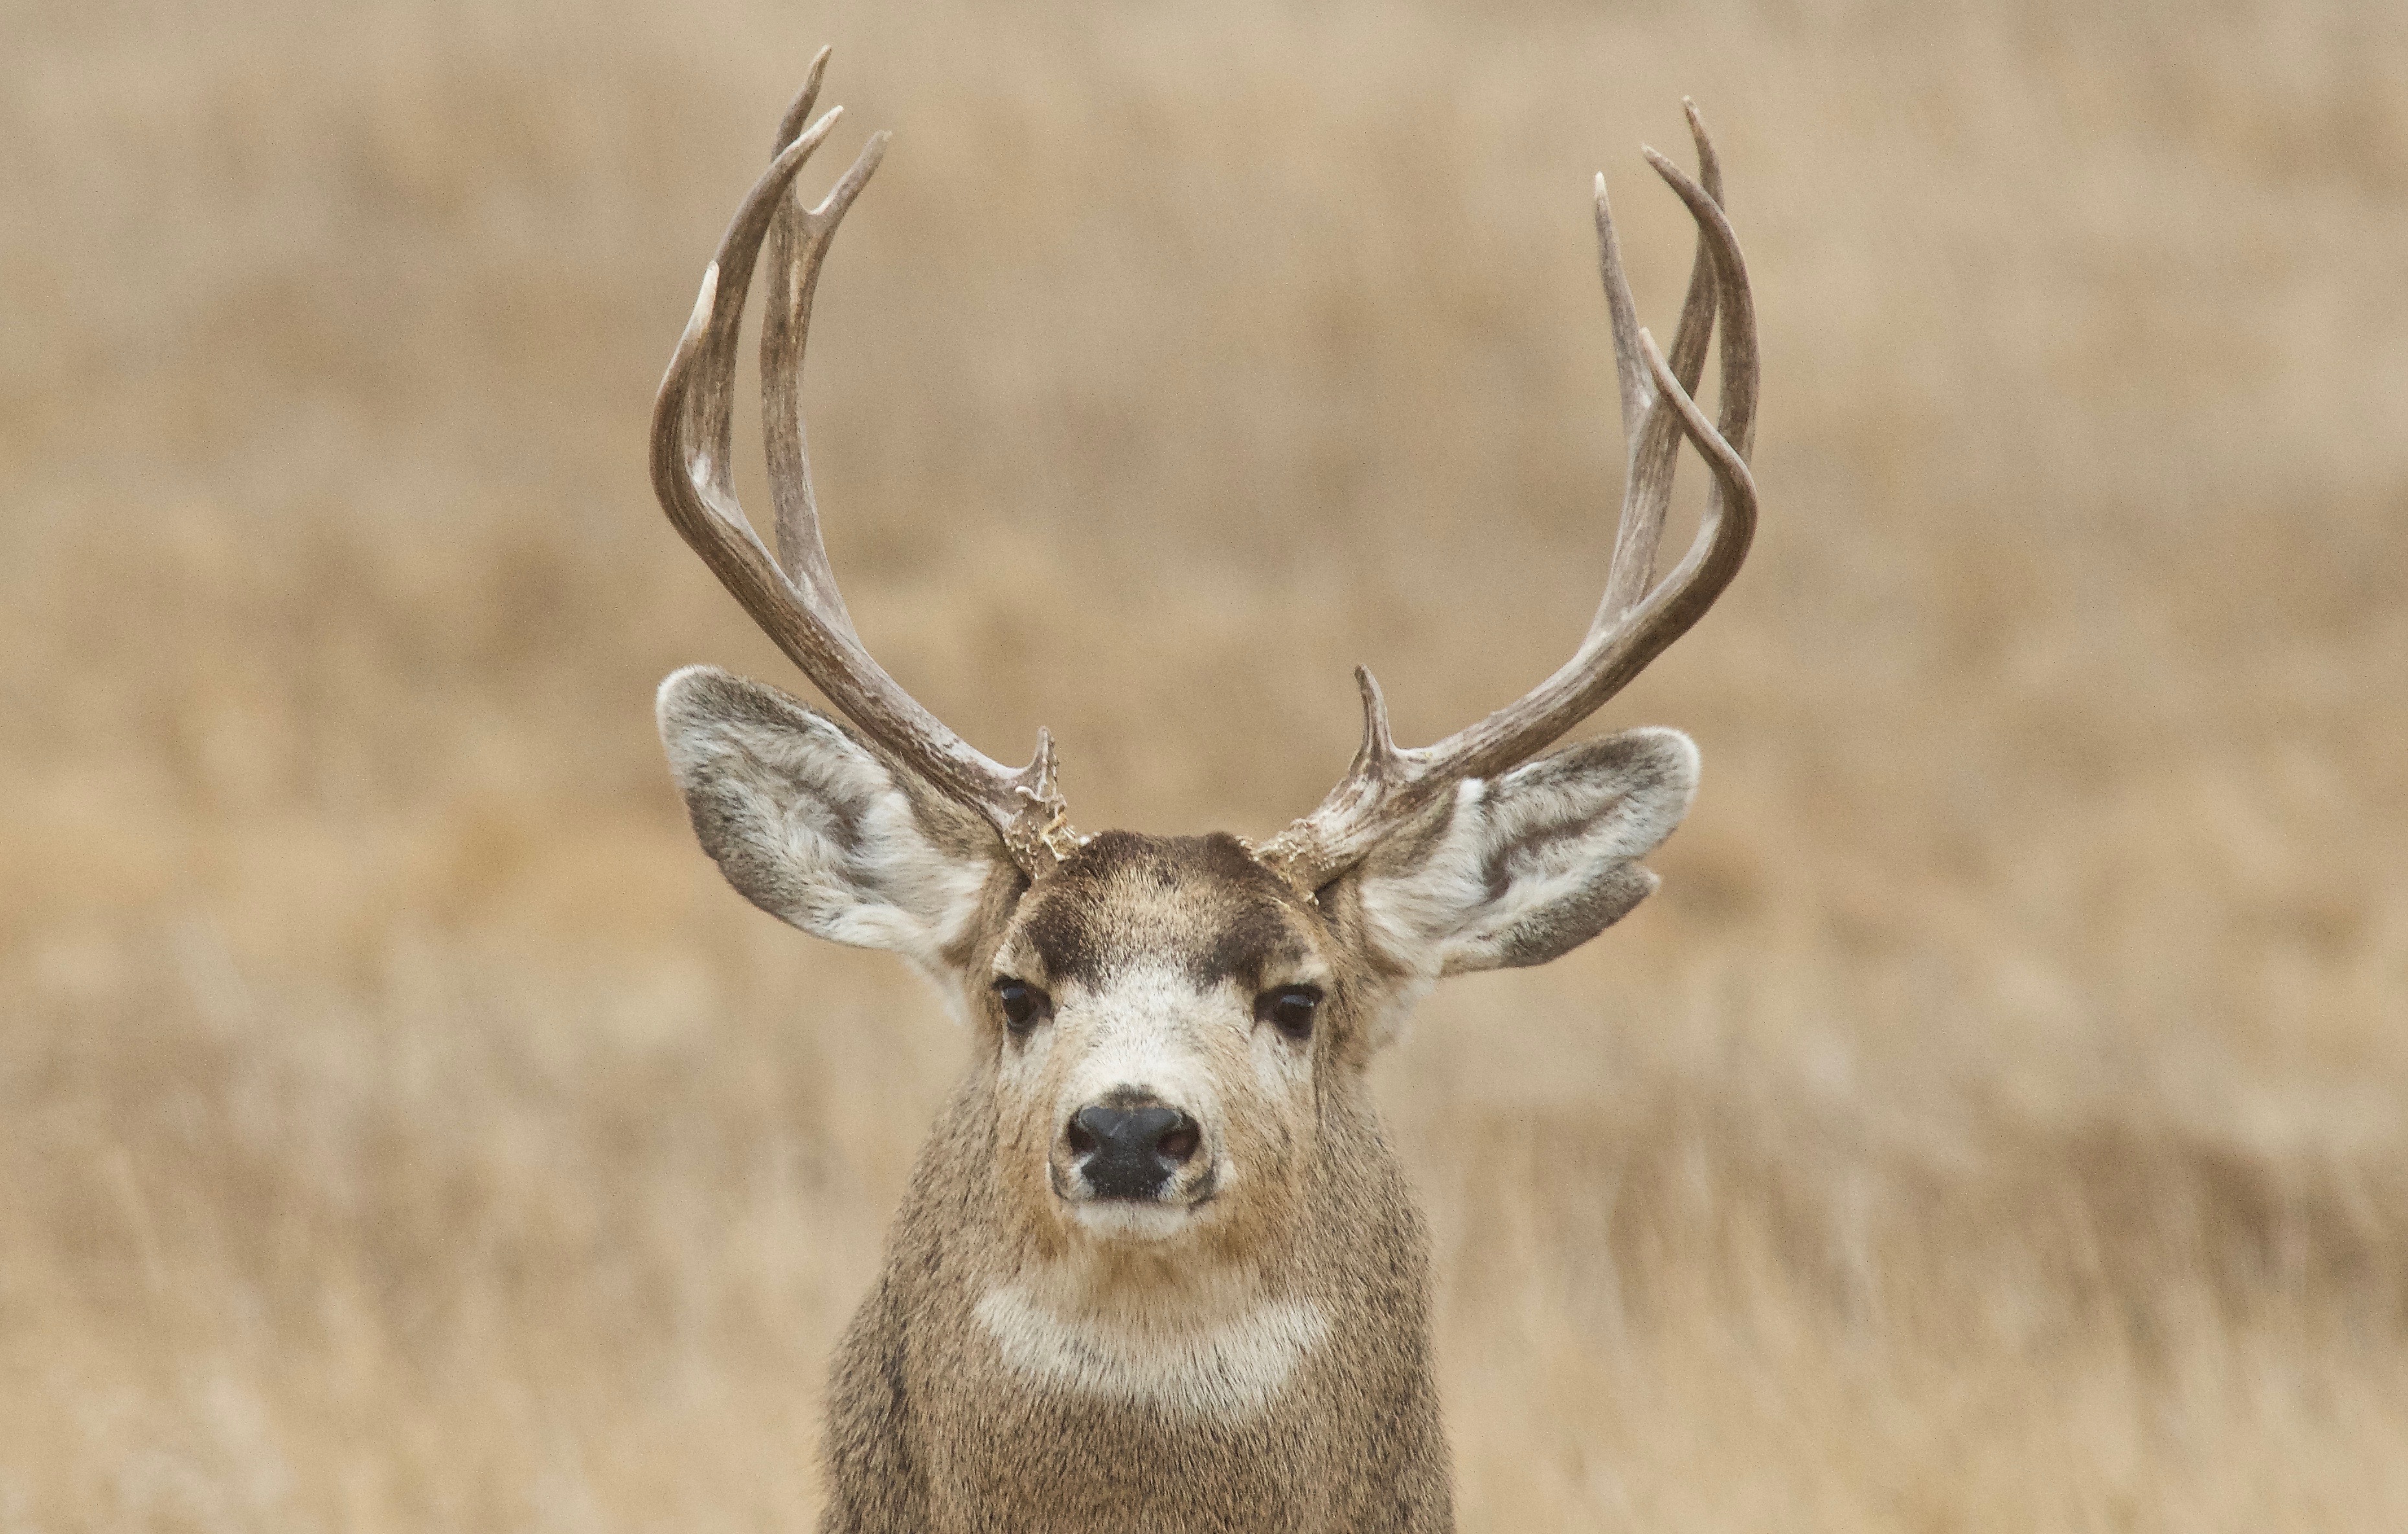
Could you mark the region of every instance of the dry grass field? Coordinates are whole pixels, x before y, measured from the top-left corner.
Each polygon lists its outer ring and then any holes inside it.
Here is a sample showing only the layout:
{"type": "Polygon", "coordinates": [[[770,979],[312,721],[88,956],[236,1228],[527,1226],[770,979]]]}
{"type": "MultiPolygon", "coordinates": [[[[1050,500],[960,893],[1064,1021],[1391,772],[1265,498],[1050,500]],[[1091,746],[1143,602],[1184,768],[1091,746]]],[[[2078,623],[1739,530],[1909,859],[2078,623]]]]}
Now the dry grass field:
{"type": "Polygon", "coordinates": [[[1680,146],[1683,93],[1717,125],[1766,328],[1763,536],[1726,602],[1598,723],[1681,724],[1705,750],[1706,786],[1647,907],[1554,968],[1451,984],[1382,1068],[1381,1094],[1435,1226],[1443,1383],[1468,1530],[2391,1531],[2408,1525],[2408,14],[2392,0],[1878,1],[873,4],[12,0],[0,30],[0,1530],[767,1530],[808,1524],[822,1368],[964,1041],[896,961],[819,946],[745,907],[692,845],[651,732],[651,687],[700,658],[796,684],[652,508],[641,452],[650,397],[710,251],[814,47],[838,44],[829,97],[898,137],[829,268],[810,381],[832,552],[866,637],[911,689],[997,756],[1054,727],[1082,824],[1268,832],[1315,801],[1353,746],[1352,663],[1378,668],[1409,738],[1429,739],[1524,688],[1569,651],[1601,582],[1621,459],[1584,188],[1609,171],[1646,315],[1669,327],[1690,239],[1636,144],[1680,146]]]}

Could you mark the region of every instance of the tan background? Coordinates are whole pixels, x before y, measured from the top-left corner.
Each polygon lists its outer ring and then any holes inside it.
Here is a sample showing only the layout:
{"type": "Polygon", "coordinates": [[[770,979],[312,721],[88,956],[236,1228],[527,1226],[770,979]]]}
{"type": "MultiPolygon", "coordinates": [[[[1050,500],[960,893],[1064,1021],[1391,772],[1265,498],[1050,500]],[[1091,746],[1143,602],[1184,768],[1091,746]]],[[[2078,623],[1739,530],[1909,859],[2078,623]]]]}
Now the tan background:
{"type": "Polygon", "coordinates": [[[0,122],[0,1529],[764,1529],[805,1521],[823,1356],[868,1275],[910,1153],[966,1046],[894,960],[818,946],[744,907],[692,846],[651,737],[651,686],[695,658],[787,677],[652,508],[640,450],[650,395],[709,254],[813,47],[839,45],[828,95],[898,138],[830,266],[810,388],[831,545],[864,634],[910,688],[998,756],[1053,724],[1082,824],[1267,832],[1316,799],[1352,747],[1351,663],[1377,667],[1411,739],[1451,730],[1552,667],[1595,604],[1621,460],[1584,187],[1612,173],[1646,315],[1669,328],[1690,242],[1635,146],[1681,148],[1684,93],[1718,125],[1765,325],[1764,534],[1727,601],[1602,720],[1691,729],[1708,774],[1656,901],[1551,969],[1451,984],[1381,1071],[1381,1093],[1436,1227],[1439,1349],[1469,1529],[2397,1530],[2408,1515],[2408,14],[2387,0],[2244,3],[1154,4],[258,4],[10,5],[0,122]]]}

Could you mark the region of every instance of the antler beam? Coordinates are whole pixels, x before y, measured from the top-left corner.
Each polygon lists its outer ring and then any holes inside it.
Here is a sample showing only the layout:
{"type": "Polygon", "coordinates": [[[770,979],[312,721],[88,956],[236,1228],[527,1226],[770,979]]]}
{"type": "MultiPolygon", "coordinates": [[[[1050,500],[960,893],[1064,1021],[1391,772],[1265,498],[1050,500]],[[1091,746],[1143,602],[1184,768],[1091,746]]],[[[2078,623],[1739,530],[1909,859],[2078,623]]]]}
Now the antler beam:
{"type": "Polygon", "coordinates": [[[781,125],[771,164],[742,202],[704,276],[698,299],[656,396],[652,437],[652,469],[656,495],[673,525],[752,617],[849,721],[941,793],[982,814],[996,827],[1012,859],[1033,878],[1044,876],[1078,842],[1057,787],[1052,738],[1040,729],[1035,758],[1016,772],[977,752],[895,682],[861,645],[826,558],[810,479],[798,386],[817,280],[835,233],[882,159],[888,135],[873,135],[853,165],[816,207],[806,208],[792,186],[796,176],[838,121],[840,107],[803,128],[816,101],[829,54],[823,49],[781,125]],[[764,426],[779,554],[771,556],[738,504],[732,480],[732,420],[736,354],[746,295],[765,238],[769,241],[771,274],[761,348],[764,426]]]}
{"type": "Polygon", "coordinates": [[[1398,748],[1393,740],[1381,691],[1367,668],[1355,672],[1365,709],[1365,739],[1346,775],[1317,809],[1262,847],[1260,856],[1307,894],[1361,860],[1380,839],[1467,779],[1494,777],[1528,760],[1596,711],[1702,616],[1738,572],[1756,524],[1756,495],[1747,464],[1757,398],[1758,355],[1752,296],[1737,237],[1722,209],[1719,164],[1695,104],[1685,103],[1703,185],[1650,148],[1645,158],[1687,207],[1699,230],[1692,277],[1669,363],[1639,323],[1620,257],[1601,175],[1596,187],[1600,264],[1614,336],[1628,468],[1614,552],[1599,608],[1581,646],[1564,666],[1522,698],[1429,748],[1398,748]],[[1681,439],[1697,447],[1714,477],[1708,506],[1692,547],[1661,584],[1651,584],[1681,439]],[[1719,421],[1710,423],[1692,398],[1718,310],[1721,321],[1719,421]]]}

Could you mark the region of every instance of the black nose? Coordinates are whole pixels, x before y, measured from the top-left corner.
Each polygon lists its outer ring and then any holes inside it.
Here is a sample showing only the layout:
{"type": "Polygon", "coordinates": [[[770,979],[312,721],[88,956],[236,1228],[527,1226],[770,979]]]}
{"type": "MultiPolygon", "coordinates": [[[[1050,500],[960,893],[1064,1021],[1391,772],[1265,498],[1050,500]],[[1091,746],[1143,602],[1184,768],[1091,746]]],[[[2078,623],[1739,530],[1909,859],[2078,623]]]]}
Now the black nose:
{"type": "Polygon", "coordinates": [[[1082,1169],[1090,1187],[1102,1198],[1149,1198],[1157,1196],[1171,1175],[1197,1154],[1200,1141],[1200,1126],[1186,1113],[1159,1104],[1127,1109],[1095,1103],[1077,1111],[1066,1133],[1067,1144],[1082,1160],[1082,1169]]]}

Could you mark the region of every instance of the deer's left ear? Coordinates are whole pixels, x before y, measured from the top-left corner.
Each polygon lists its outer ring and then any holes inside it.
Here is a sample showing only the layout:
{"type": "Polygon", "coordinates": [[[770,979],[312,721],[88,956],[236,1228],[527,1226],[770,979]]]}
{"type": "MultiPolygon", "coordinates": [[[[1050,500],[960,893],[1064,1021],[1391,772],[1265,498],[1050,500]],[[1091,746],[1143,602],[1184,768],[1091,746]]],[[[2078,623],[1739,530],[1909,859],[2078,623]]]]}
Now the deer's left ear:
{"type": "Polygon", "coordinates": [[[1654,891],[1658,878],[1637,862],[1668,838],[1688,810],[1698,777],[1698,752],[1684,735],[1670,729],[1642,728],[1558,750],[1492,781],[1467,780],[1440,813],[1399,830],[1363,862],[1358,872],[1361,906],[1373,939],[1404,968],[1432,976],[1544,964],[1596,936],[1654,891]]]}

